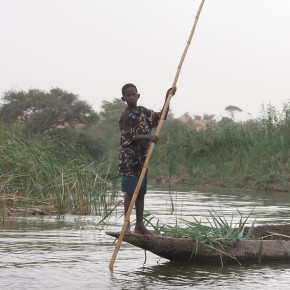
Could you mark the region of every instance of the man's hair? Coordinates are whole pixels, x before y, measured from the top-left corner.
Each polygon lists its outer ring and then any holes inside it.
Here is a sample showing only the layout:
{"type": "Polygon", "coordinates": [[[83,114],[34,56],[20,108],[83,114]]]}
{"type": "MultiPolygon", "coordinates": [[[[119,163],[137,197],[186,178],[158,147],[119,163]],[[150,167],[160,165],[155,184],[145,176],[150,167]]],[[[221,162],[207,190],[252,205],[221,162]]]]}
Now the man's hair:
{"type": "Polygon", "coordinates": [[[131,87],[135,88],[138,93],[137,87],[133,84],[131,83],[129,83],[125,84],[122,88],[122,94],[124,97],[125,90],[130,87],[131,87]]]}

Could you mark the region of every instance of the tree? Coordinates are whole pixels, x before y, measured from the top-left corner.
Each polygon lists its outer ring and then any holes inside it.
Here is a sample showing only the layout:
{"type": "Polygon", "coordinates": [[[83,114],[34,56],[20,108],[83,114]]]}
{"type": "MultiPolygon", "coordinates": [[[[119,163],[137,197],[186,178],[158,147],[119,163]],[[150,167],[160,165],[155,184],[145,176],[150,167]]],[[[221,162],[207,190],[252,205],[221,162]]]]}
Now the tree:
{"type": "Polygon", "coordinates": [[[195,115],[193,116],[194,120],[201,120],[203,118],[199,115],[195,115]]]}
{"type": "Polygon", "coordinates": [[[104,101],[102,102],[100,114],[103,120],[110,121],[108,122],[118,123],[119,120],[122,112],[125,109],[126,105],[120,98],[114,98],[113,101],[109,102],[110,101],[104,101]]]}
{"type": "Polygon", "coordinates": [[[100,114],[101,118],[100,122],[96,125],[95,130],[97,131],[97,135],[103,138],[107,143],[107,147],[115,151],[116,151],[119,146],[120,138],[119,122],[122,111],[125,109],[126,105],[120,98],[114,98],[111,102],[107,101],[102,102],[100,114]]]}
{"type": "Polygon", "coordinates": [[[185,112],[180,118],[180,119],[183,123],[187,123],[192,121],[192,117],[190,116],[188,112],[185,112]]]}
{"type": "Polygon", "coordinates": [[[63,147],[63,145],[71,145],[77,148],[80,148],[95,160],[101,159],[105,155],[107,151],[108,147],[105,141],[100,137],[96,136],[95,132],[91,132],[85,128],[73,128],[67,127],[65,128],[52,130],[45,133],[52,139],[58,142],[55,142],[63,147]]]}
{"type": "Polygon", "coordinates": [[[47,92],[35,89],[32,89],[27,92],[23,91],[11,91],[5,92],[2,98],[4,103],[0,108],[0,116],[4,122],[8,123],[13,122],[20,122],[30,131],[34,133],[40,133],[45,132],[51,129],[68,126],[73,128],[85,124],[93,124],[97,122],[99,118],[98,114],[95,112],[87,102],[79,100],[78,96],[58,88],[54,88],[47,92]]]}
{"type": "Polygon", "coordinates": [[[230,105],[226,107],[225,110],[229,112],[231,119],[234,120],[234,116],[236,112],[242,112],[242,111],[239,107],[230,105]]]}
{"type": "Polygon", "coordinates": [[[203,116],[203,119],[207,121],[212,121],[214,119],[215,115],[213,114],[209,114],[205,113],[203,116]]]}

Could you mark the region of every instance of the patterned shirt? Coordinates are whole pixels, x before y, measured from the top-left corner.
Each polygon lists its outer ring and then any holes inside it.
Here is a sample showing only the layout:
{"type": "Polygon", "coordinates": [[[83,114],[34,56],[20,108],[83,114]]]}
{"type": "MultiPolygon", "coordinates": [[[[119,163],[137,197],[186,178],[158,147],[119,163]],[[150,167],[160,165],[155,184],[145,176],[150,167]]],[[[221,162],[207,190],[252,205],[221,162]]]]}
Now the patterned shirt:
{"type": "Polygon", "coordinates": [[[156,112],[150,111],[149,110],[150,114],[148,115],[148,110],[143,107],[139,106],[137,107],[138,113],[130,112],[127,107],[125,110],[128,115],[129,122],[128,126],[124,129],[121,128],[121,120],[119,121],[119,125],[121,132],[120,148],[118,168],[119,175],[136,176],[140,174],[147,155],[148,150],[150,145],[150,141],[146,140],[134,140],[134,136],[138,135],[151,134],[151,129],[157,126],[159,122],[161,114],[156,112]]]}

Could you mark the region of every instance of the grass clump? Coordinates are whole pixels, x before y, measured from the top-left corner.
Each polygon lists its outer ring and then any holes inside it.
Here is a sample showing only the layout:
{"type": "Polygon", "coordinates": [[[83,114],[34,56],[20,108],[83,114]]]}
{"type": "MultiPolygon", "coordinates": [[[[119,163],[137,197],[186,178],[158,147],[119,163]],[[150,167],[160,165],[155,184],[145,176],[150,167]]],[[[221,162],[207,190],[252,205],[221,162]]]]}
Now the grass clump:
{"type": "Polygon", "coordinates": [[[207,224],[203,223],[193,216],[193,221],[189,221],[184,219],[180,219],[180,223],[173,226],[161,223],[159,219],[155,225],[151,222],[154,217],[146,216],[146,223],[151,225],[157,233],[161,235],[170,236],[178,238],[190,238],[201,243],[210,245],[219,244],[226,244],[234,241],[241,240],[245,240],[249,239],[252,233],[254,226],[255,222],[252,223],[249,230],[246,231],[246,235],[244,232],[245,227],[248,220],[253,211],[249,215],[244,218],[241,212],[237,210],[240,216],[239,222],[234,224],[233,219],[233,214],[229,222],[225,217],[218,214],[214,209],[209,212],[209,217],[206,217],[207,224]]]}
{"type": "Polygon", "coordinates": [[[27,210],[33,207],[40,208],[42,213],[48,213],[63,214],[68,213],[106,215],[107,213],[114,204],[114,197],[118,194],[112,184],[106,179],[106,173],[104,168],[109,167],[108,162],[92,162],[81,150],[69,145],[58,143],[42,135],[30,135],[24,132],[17,125],[8,127],[0,126],[0,195],[1,211],[9,213],[16,208],[27,210]]]}
{"type": "Polygon", "coordinates": [[[246,224],[253,210],[245,218],[239,210],[237,210],[240,217],[238,222],[234,223],[233,218],[234,218],[233,214],[229,222],[223,215],[219,215],[214,209],[209,212],[209,217],[206,217],[206,225],[193,216],[193,221],[189,221],[184,219],[180,219],[180,223],[173,226],[165,224],[157,220],[156,224],[153,223],[154,216],[146,216],[145,221],[153,227],[155,232],[161,235],[178,238],[188,238],[193,240],[196,246],[195,250],[192,254],[192,256],[196,253],[199,245],[203,245],[216,250],[220,253],[221,263],[222,261],[222,254],[229,256],[236,260],[236,258],[231,255],[231,247],[233,242],[238,241],[250,240],[254,228],[255,220],[245,233],[246,224]]]}

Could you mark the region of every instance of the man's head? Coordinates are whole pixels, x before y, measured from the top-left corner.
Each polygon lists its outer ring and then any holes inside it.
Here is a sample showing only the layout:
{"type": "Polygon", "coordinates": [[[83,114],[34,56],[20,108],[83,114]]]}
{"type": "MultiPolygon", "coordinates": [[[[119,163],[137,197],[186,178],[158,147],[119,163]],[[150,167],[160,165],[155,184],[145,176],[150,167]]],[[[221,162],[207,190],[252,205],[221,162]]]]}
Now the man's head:
{"type": "Polygon", "coordinates": [[[137,88],[134,84],[130,83],[125,84],[122,88],[122,94],[124,97],[124,94],[126,90],[126,89],[131,87],[136,89],[136,92],[138,92],[137,88]]]}
{"type": "Polygon", "coordinates": [[[125,99],[126,97],[130,97],[130,95],[136,95],[137,99],[138,99],[140,95],[139,96],[137,88],[134,84],[130,83],[125,84],[122,88],[122,100],[125,101],[126,101],[125,99]]]}

